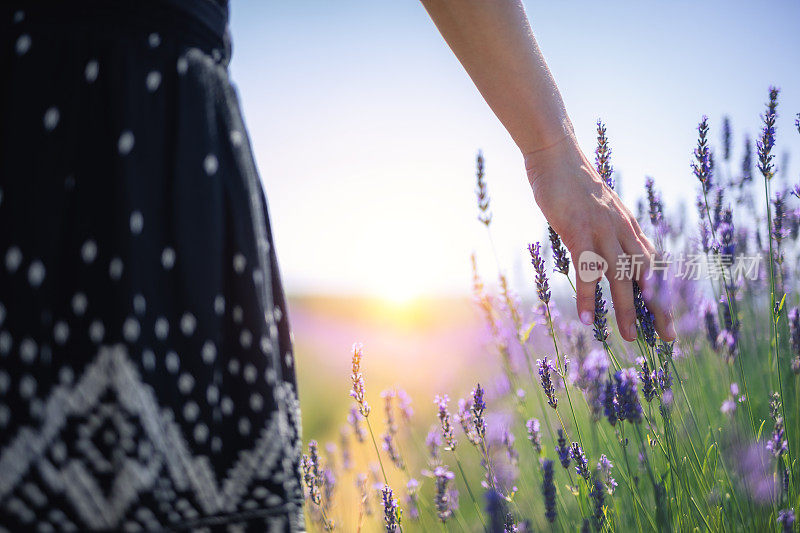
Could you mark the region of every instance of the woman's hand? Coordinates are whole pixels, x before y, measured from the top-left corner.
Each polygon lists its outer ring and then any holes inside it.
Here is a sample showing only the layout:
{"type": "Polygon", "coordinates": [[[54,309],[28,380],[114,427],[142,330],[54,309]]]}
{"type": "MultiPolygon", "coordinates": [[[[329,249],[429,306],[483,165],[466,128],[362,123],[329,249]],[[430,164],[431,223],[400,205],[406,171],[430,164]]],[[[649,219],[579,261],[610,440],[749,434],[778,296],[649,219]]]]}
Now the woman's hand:
{"type": "Polygon", "coordinates": [[[676,336],[673,322],[663,298],[657,297],[654,280],[647,273],[656,249],[642,231],[637,221],[613,190],[606,185],[578,146],[572,135],[567,135],[547,147],[525,154],[525,165],[536,202],[571,254],[576,272],[577,310],[581,321],[588,325],[593,324],[595,304],[595,285],[602,275],[599,271],[595,277],[578,274],[578,262],[583,252],[594,252],[606,260],[609,266],[606,275],[609,281],[617,321],[622,337],[629,341],[635,340],[637,336],[632,274],[638,274],[637,281],[641,287],[650,311],[654,314],[656,330],[664,341],[673,341],[676,336]],[[643,262],[638,272],[625,271],[621,279],[617,279],[616,267],[622,255],[635,256],[643,262]]]}

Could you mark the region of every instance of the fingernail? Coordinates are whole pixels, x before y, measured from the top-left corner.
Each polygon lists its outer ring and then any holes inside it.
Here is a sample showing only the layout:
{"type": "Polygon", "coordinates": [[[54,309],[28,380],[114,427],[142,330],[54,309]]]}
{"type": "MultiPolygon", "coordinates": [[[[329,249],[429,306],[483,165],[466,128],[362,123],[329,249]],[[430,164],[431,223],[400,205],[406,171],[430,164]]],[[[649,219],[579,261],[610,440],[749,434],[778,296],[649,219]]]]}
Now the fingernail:
{"type": "Polygon", "coordinates": [[[675,340],[677,337],[676,331],[675,329],[674,322],[670,321],[667,326],[666,329],[667,336],[671,339],[669,340],[675,340]]]}
{"type": "Polygon", "coordinates": [[[583,324],[588,326],[592,324],[593,320],[592,315],[593,314],[588,311],[584,311],[580,313],[580,319],[583,324]]]}
{"type": "Polygon", "coordinates": [[[637,337],[637,329],[636,324],[634,321],[628,328],[628,334],[629,338],[634,339],[637,337]]]}

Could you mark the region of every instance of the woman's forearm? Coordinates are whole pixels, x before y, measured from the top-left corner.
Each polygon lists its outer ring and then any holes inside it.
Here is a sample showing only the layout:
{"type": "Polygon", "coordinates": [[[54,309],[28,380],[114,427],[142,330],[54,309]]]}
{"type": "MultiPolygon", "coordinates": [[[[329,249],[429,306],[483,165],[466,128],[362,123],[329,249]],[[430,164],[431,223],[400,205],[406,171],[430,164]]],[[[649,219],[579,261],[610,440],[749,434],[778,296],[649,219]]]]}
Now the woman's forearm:
{"type": "Polygon", "coordinates": [[[572,133],[572,127],[566,112],[561,96],[532,33],[521,0],[421,0],[442,35],[469,75],[486,101],[503,124],[524,155],[553,145],[572,133]]]}

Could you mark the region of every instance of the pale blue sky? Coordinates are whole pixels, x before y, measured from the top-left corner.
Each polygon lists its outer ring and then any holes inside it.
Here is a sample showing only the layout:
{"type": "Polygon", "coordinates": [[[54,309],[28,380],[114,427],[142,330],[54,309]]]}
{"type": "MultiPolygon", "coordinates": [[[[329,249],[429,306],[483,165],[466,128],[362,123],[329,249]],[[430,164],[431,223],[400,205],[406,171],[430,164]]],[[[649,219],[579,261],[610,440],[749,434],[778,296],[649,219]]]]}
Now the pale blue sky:
{"type": "MultiPolygon", "coordinates": [[[[482,226],[475,220],[474,157],[479,147],[484,150],[495,219],[494,230],[500,259],[522,282],[529,280],[523,246],[543,236],[543,220],[533,201],[517,149],[438,34],[421,5],[415,1],[290,0],[263,2],[232,0],[233,77],[238,86],[256,157],[270,204],[274,234],[288,292],[352,292],[385,296],[466,291],[470,287],[469,253],[475,249],[484,260],[480,266],[488,274],[492,265],[482,226]]],[[[625,199],[632,207],[647,174],[653,176],[673,210],[679,198],[693,202],[695,185],[688,166],[697,123],[704,112],[711,117],[713,139],[718,142],[722,115],[731,115],[737,162],[745,130],[756,134],[769,83],[782,87],[777,148],[794,152],[788,168],[793,181],[800,175],[800,136],[792,124],[800,104],[800,1],[779,2],[689,1],[651,2],[525,2],[532,26],[562,93],[584,151],[594,151],[594,123],[599,116],[606,122],[625,199]]]]}

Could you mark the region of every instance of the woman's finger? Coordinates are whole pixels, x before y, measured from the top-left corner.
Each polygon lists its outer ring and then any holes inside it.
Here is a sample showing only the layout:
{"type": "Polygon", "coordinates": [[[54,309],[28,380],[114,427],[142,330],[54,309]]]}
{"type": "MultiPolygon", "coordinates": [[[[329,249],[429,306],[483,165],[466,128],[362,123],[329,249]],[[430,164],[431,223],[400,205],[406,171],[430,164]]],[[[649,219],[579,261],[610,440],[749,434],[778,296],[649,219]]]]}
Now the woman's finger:
{"type": "MultiPolygon", "coordinates": [[[[631,269],[623,268],[621,269],[609,269],[606,275],[609,281],[616,319],[622,337],[628,341],[633,341],[637,338],[636,319],[631,269]]],[[[617,265],[618,260],[625,254],[618,240],[614,237],[607,240],[603,246],[603,252],[610,265],[617,265]]]]}
{"type": "Polygon", "coordinates": [[[586,325],[590,325],[594,322],[595,302],[595,288],[598,281],[603,277],[602,258],[591,252],[589,242],[584,242],[579,245],[568,246],[572,257],[576,274],[576,299],[577,311],[580,321],[586,325]]]}

